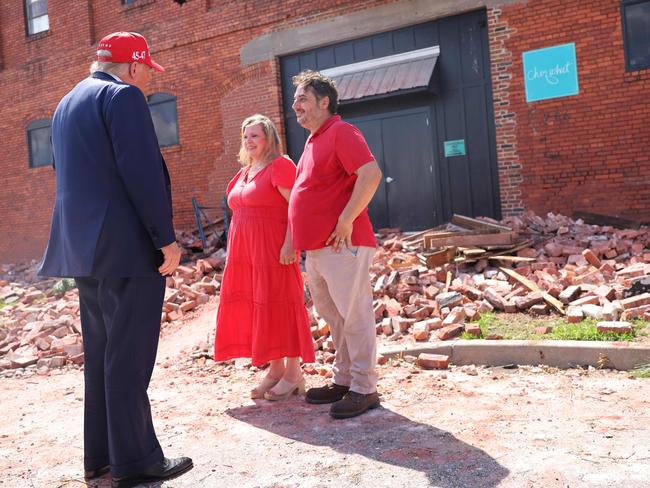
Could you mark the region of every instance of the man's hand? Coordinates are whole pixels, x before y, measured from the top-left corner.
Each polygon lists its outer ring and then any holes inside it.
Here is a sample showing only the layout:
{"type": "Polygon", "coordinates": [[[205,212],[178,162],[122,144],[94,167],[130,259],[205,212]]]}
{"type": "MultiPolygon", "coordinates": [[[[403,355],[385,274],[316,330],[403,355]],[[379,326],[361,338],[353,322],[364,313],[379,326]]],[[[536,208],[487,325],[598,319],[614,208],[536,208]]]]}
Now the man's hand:
{"type": "Polygon", "coordinates": [[[163,253],[164,257],[164,261],[159,268],[159,272],[164,276],[171,275],[175,270],[178,266],[180,261],[181,255],[181,251],[176,242],[173,242],[168,245],[160,249],[163,253]]]}
{"type": "Polygon", "coordinates": [[[293,247],[290,243],[285,242],[281,248],[280,253],[280,263],[286,265],[293,264],[296,260],[296,252],[293,247]]]}
{"type": "Polygon", "coordinates": [[[352,247],[352,242],[351,237],[353,229],[353,222],[344,220],[340,217],[334,230],[330,235],[326,242],[326,246],[332,243],[332,249],[336,252],[340,252],[345,247],[352,247]]]}
{"type": "Polygon", "coordinates": [[[341,213],[338,219],[336,227],[327,240],[326,245],[332,242],[332,247],[335,252],[340,252],[344,246],[351,247],[352,245],[351,237],[353,229],[353,222],[370,202],[381,180],[382,174],[377,162],[373,160],[361,166],[355,173],[357,177],[350,199],[341,213]]]}

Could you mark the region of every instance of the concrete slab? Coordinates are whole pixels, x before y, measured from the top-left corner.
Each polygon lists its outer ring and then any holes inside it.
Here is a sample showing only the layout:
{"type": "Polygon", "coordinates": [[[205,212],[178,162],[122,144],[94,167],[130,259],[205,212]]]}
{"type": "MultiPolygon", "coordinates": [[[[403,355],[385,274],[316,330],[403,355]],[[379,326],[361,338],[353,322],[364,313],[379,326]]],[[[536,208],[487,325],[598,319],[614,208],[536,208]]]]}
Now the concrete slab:
{"type": "MultiPolygon", "coordinates": [[[[334,420],[328,415],[329,405],[309,405],[299,396],[280,403],[248,399],[250,389],[264,375],[241,364],[215,364],[204,357],[192,359],[192,346],[207,339],[214,328],[215,304],[195,319],[164,329],[157,364],[149,391],[155,427],[166,456],[188,455],[194,459],[195,469],[175,480],[145,486],[165,488],[402,488],[576,488],[650,488],[650,416],[646,413],[650,398],[647,380],[633,379],[623,372],[587,369],[550,370],[522,367],[517,369],[452,367],[444,371],[424,371],[404,361],[394,361],[378,368],[382,407],[349,420],[334,420]]],[[[42,376],[34,372],[0,378],[2,413],[0,420],[0,488],[50,487],[73,488],[81,487],[110,488],[110,475],[87,485],[83,479],[83,371],[63,368],[42,376]]],[[[466,349],[474,361],[478,358],[480,341],[454,341],[408,347],[392,347],[393,354],[410,354],[426,350],[448,354],[454,350],[459,361],[466,349]]],[[[307,376],[308,387],[321,386],[327,379],[319,374],[307,376]]],[[[629,345],[622,345],[621,353],[629,352],[629,345]]]]}
{"type": "Polygon", "coordinates": [[[490,366],[500,366],[508,364],[531,365],[546,365],[565,369],[578,366],[589,366],[609,368],[624,371],[630,370],[641,364],[650,363],[650,347],[627,342],[583,341],[541,341],[507,340],[494,341],[486,340],[460,340],[438,343],[392,346],[380,349],[379,353],[387,358],[402,355],[417,355],[422,352],[449,355],[452,364],[461,365],[472,364],[490,366]]]}

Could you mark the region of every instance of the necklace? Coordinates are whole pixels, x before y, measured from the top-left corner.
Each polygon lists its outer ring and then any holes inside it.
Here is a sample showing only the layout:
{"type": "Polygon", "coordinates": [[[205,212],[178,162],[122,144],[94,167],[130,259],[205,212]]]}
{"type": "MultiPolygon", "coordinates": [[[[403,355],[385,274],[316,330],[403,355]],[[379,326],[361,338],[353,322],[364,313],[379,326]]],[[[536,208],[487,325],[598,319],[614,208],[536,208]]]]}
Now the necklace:
{"type": "Polygon", "coordinates": [[[266,161],[261,164],[257,164],[251,163],[247,175],[247,181],[251,181],[255,176],[267,166],[269,165],[271,161],[266,161]]]}

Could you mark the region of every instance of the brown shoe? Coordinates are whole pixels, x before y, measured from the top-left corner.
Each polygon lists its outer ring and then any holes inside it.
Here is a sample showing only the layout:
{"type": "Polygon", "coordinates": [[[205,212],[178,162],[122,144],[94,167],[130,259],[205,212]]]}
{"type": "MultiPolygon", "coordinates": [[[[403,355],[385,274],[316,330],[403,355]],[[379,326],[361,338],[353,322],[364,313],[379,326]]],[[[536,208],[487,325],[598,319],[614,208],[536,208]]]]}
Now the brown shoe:
{"type": "Polygon", "coordinates": [[[330,409],[330,415],[336,419],[342,419],[354,417],[360,415],[370,409],[376,408],[380,406],[379,398],[377,392],[369,394],[361,394],[350,390],[343,398],[332,405],[330,409]]]}
{"type": "Polygon", "coordinates": [[[309,389],[306,394],[306,402],[312,404],[324,404],[337,402],[342,399],[349,390],[349,386],[338,385],[334,383],[321,387],[309,389]]]}

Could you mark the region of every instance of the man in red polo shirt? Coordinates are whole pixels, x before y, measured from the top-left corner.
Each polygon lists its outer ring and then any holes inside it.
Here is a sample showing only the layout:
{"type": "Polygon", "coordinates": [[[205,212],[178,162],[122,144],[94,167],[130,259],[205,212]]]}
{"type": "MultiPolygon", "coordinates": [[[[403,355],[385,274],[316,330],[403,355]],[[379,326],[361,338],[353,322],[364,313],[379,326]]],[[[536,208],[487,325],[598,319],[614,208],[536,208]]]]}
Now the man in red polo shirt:
{"type": "Polygon", "coordinates": [[[345,122],[337,114],[338,94],[332,80],[313,71],[305,71],[292,78],[296,89],[292,107],[301,126],[310,131],[297,171],[297,178],[291,193],[289,212],[294,248],[306,251],[306,265],[308,286],[317,311],[329,324],[336,351],[333,373],[333,383],[307,391],[306,402],[318,404],[333,403],[329,413],[335,418],[353,417],[379,405],[376,383],[376,337],[369,269],[375,251],[376,243],[367,208],[380,182],[381,172],[363,136],[357,128],[345,122]]]}

